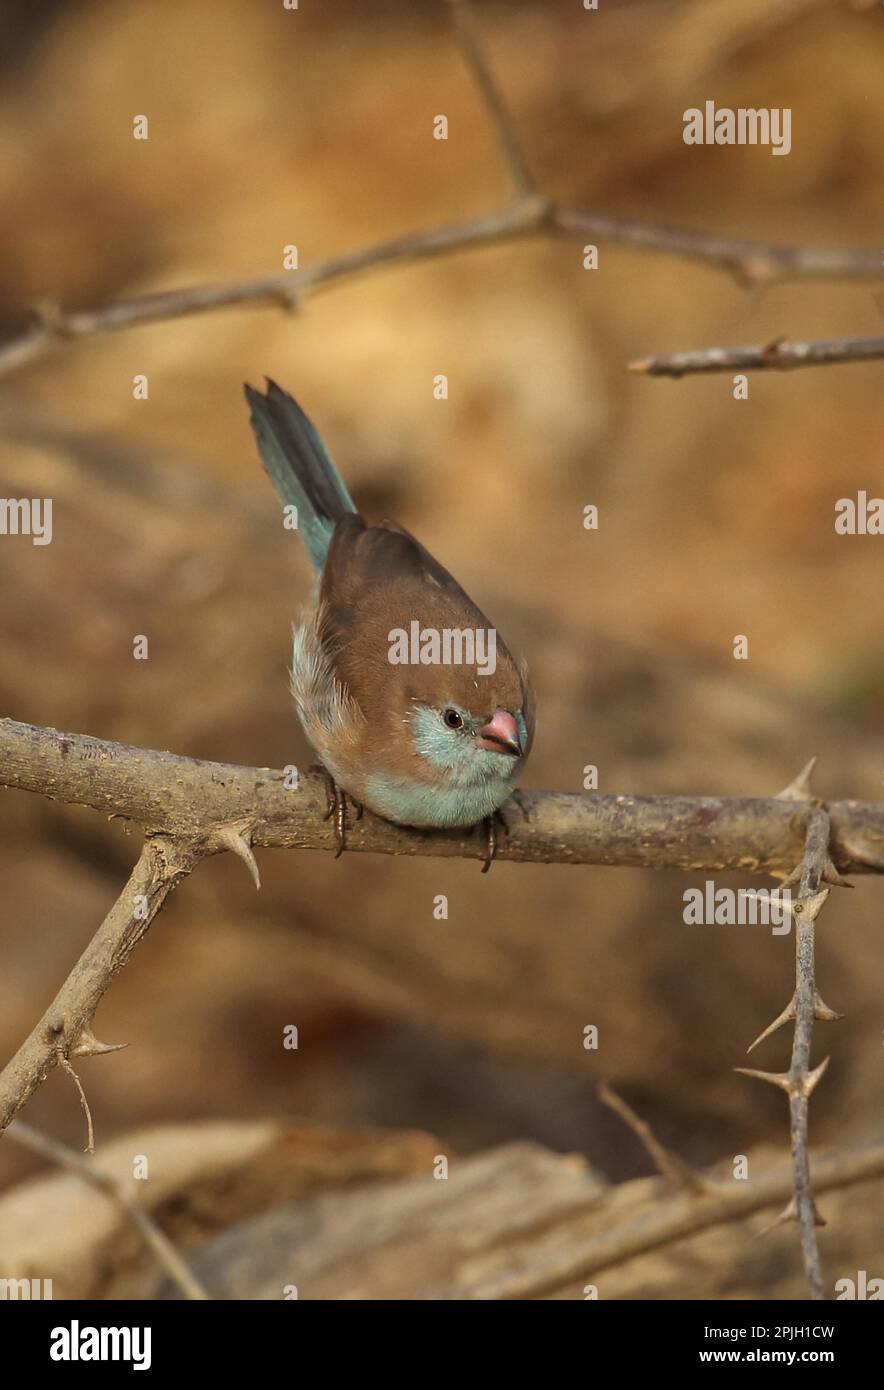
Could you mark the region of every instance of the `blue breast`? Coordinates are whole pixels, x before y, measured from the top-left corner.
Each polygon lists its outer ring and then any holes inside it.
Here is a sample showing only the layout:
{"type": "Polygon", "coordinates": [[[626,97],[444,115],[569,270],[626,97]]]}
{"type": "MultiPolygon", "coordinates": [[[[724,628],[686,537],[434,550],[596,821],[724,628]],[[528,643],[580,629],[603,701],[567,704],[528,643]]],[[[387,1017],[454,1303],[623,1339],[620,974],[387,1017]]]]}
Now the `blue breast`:
{"type": "Polygon", "coordinates": [[[518,779],[518,772],[513,768],[514,775],[486,780],[479,784],[470,786],[433,785],[377,774],[368,777],[365,786],[365,804],[379,815],[397,823],[419,827],[436,828],[473,826],[498,809],[511,795],[518,779]]]}

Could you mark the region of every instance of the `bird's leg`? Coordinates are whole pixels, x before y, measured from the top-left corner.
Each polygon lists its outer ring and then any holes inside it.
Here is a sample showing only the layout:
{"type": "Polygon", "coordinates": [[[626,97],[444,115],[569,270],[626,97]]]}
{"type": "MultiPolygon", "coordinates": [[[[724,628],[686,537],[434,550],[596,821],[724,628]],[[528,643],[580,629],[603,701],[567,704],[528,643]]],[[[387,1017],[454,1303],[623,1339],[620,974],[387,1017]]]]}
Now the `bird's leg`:
{"type": "MultiPolygon", "coordinates": [[[[327,808],[323,820],[334,818],[337,847],[335,858],[340,857],[346,848],[346,811],[347,797],[344,791],[321,762],[316,762],[311,769],[319,772],[323,777],[325,785],[327,808]]],[[[354,800],[353,804],[357,811],[356,820],[361,818],[364,808],[354,800]]]]}
{"type": "Polygon", "coordinates": [[[335,858],[340,858],[346,847],[346,794],[334,783],[336,801],[334,821],[337,844],[335,858]]]}
{"type": "Polygon", "coordinates": [[[486,832],[486,852],[483,862],[482,873],[487,873],[496,856],[498,842],[498,828],[505,834],[509,833],[509,826],[502,812],[498,809],[492,815],[485,817],[482,823],[486,832]]]}

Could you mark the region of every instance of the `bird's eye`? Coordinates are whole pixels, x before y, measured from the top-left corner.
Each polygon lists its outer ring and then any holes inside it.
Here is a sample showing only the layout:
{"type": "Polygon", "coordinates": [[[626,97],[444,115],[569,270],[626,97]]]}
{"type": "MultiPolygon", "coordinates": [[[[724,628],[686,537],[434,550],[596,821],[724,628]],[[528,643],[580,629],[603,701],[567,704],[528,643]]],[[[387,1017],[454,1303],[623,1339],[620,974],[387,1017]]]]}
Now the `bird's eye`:
{"type": "Polygon", "coordinates": [[[463,719],[460,713],[456,709],[448,708],[443,712],[443,720],[447,727],[455,730],[463,727],[463,719]]]}

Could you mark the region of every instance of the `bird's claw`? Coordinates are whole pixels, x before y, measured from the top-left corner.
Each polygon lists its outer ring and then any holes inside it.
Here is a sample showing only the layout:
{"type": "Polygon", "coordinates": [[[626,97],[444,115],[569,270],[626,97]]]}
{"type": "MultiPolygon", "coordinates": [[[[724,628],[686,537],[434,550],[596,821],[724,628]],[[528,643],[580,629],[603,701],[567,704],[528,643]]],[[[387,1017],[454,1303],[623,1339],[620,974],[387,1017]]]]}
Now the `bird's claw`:
{"type": "Polygon", "coordinates": [[[485,874],[489,871],[496,856],[498,844],[498,829],[502,830],[504,834],[509,834],[509,826],[501,810],[497,809],[492,815],[485,817],[482,823],[486,832],[486,852],[483,860],[481,873],[485,874]]]}
{"type": "MultiPolygon", "coordinates": [[[[334,858],[339,858],[347,847],[346,842],[346,826],[347,795],[328,771],[323,764],[318,763],[313,766],[323,777],[325,785],[327,808],[323,817],[324,821],[334,818],[334,823],[337,846],[334,858]]],[[[356,821],[362,818],[364,807],[351,797],[350,801],[356,813],[356,821]]]]}

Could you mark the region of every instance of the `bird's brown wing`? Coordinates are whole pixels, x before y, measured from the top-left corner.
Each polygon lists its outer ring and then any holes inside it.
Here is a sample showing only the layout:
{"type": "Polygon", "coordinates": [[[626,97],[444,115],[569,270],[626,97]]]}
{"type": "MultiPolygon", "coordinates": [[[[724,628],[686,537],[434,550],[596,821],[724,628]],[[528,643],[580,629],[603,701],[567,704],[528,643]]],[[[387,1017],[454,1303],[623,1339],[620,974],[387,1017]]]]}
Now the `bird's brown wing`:
{"type": "Polygon", "coordinates": [[[356,515],[340,520],[331,543],[323,575],[320,597],[324,612],[323,629],[332,652],[336,676],[353,697],[378,735],[401,736],[401,723],[415,702],[437,707],[447,701],[478,713],[491,713],[495,707],[521,708],[523,691],[520,673],[501,639],[497,637],[497,669],[493,676],[480,675],[474,666],[390,665],[390,631],[408,628],[415,619],[422,628],[487,629],[492,625],[446,569],[411,534],[390,521],[370,528],[356,515]]]}

